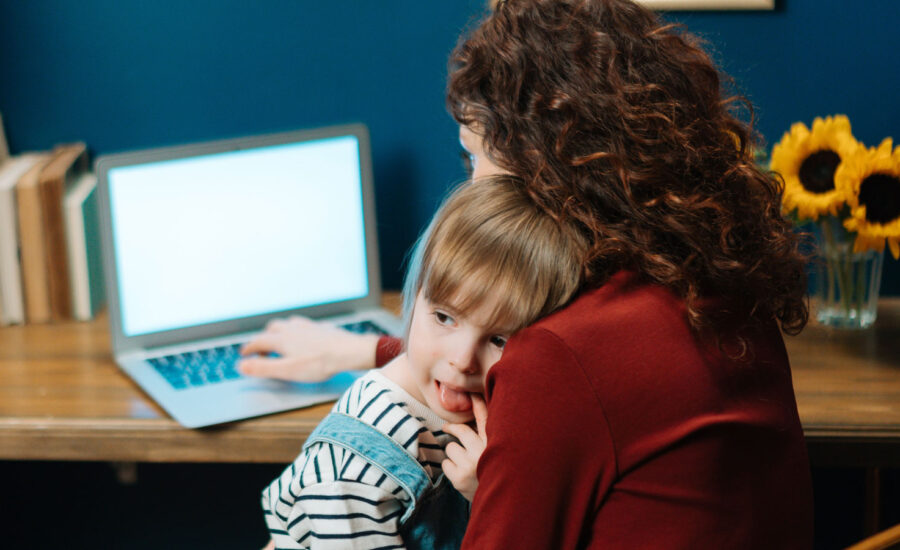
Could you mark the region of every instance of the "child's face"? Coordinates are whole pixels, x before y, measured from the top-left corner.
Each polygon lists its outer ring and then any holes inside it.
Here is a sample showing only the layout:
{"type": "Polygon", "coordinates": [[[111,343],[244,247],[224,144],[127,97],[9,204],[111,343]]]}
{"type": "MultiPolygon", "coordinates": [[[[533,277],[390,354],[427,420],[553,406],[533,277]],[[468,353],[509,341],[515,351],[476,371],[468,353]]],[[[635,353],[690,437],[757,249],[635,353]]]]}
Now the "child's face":
{"type": "Polygon", "coordinates": [[[459,136],[460,144],[469,156],[472,173],[470,177],[474,180],[484,177],[498,175],[507,175],[508,171],[495,164],[493,160],[488,156],[484,149],[484,141],[482,137],[467,126],[460,125],[459,136]]]}
{"type": "Polygon", "coordinates": [[[470,421],[474,418],[470,393],[484,393],[484,377],[491,366],[498,361],[509,334],[498,328],[487,326],[486,321],[495,304],[486,303],[467,315],[458,314],[452,307],[431,303],[420,292],[414,306],[407,344],[407,355],[410,366],[412,381],[420,393],[419,398],[445,420],[458,423],[470,421]]]}

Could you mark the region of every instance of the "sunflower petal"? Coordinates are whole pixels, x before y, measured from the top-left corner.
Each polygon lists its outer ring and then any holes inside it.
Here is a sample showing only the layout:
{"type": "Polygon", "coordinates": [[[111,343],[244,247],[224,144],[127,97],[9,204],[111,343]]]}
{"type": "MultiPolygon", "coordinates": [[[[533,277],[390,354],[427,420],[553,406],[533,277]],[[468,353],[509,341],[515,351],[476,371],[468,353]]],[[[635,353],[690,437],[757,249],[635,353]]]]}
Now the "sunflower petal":
{"type": "Polygon", "coordinates": [[[878,145],[876,149],[879,154],[885,154],[890,156],[893,147],[892,142],[892,137],[887,137],[878,145]]]}

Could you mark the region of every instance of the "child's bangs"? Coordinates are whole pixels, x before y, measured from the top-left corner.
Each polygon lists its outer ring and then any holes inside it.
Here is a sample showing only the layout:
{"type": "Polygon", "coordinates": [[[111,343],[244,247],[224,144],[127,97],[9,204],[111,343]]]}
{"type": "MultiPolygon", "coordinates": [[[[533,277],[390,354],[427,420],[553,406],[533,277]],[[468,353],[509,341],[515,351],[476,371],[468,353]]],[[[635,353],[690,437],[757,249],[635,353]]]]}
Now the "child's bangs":
{"type": "Polygon", "coordinates": [[[574,230],[570,236],[557,222],[534,204],[519,179],[498,176],[484,179],[457,189],[442,206],[416,250],[414,261],[416,268],[415,286],[408,285],[405,291],[410,304],[419,292],[432,303],[444,306],[461,316],[469,316],[483,308],[490,308],[479,321],[488,323],[490,329],[503,333],[515,332],[561,306],[569,299],[579,284],[581,255],[584,247],[574,230]]]}
{"type": "Polygon", "coordinates": [[[514,332],[522,328],[540,315],[543,303],[536,299],[534,289],[528,286],[534,281],[505,263],[501,257],[488,262],[465,262],[472,259],[472,255],[460,254],[437,254],[433,260],[424,281],[423,291],[426,298],[433,303],[447,306],[462,316],[470,315],[484,304],[494,304],[486,320],[487,326],[506,332],[514,332]]]}

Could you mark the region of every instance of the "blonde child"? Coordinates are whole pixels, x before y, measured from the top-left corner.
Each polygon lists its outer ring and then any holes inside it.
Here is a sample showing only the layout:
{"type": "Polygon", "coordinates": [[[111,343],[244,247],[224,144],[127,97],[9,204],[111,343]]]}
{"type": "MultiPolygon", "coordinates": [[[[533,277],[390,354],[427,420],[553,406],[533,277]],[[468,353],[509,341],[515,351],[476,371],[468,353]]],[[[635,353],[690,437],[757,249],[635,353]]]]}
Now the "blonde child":
{"type": "Polygon", "coordinates": [[[406,350],[389,364],[360,378],[343,396],[307,440],[299,457],[262,493],[265,517],[276,548],[390,548],[455,549],[461,545],[470,506],[461,493],[470,499],[477,485],[473,470],[483,446],[484,405],[481,398],[485,373],[500,357],[507,339],[516,331],[566,304],[580,286],[584,240],[569,222],[553,218],[536,205],[519,179],[496,175],[456,189],[443,204],[417,246],[404,293],[407,321],[406,350]],[[478,431],[464,425],[476,418],[478,431]]]}

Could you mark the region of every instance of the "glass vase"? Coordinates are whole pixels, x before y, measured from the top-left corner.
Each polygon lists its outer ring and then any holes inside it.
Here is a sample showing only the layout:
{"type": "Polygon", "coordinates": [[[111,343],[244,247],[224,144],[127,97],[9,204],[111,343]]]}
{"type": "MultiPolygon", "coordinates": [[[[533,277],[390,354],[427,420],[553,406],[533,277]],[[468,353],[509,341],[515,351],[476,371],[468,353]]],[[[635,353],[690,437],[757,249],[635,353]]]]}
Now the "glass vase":
{"type": "Polygon", "coordinates": [[[816,291],[817,299],[816,318],[819,323],[836,328],[853,329],[863,329],[873,325],[877,315],[877,305],[881,281],[884,251],[853,252],[854,234],[846,231],[839,219],[827,217],[818,222],[818,257],[816,263],[816,291]]]}

